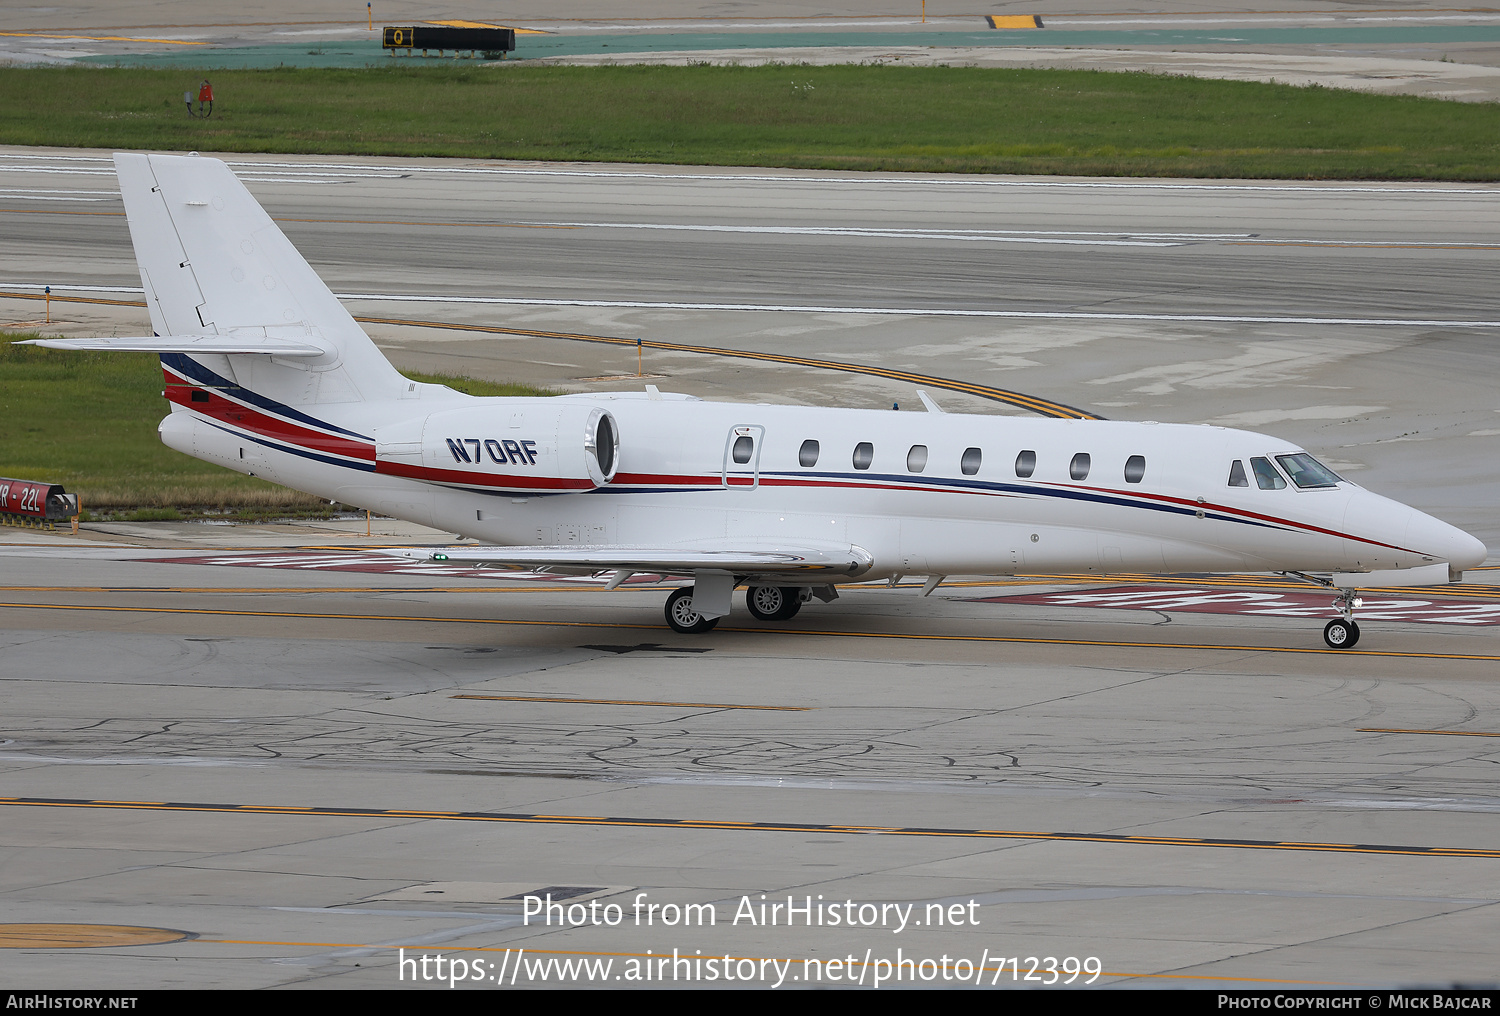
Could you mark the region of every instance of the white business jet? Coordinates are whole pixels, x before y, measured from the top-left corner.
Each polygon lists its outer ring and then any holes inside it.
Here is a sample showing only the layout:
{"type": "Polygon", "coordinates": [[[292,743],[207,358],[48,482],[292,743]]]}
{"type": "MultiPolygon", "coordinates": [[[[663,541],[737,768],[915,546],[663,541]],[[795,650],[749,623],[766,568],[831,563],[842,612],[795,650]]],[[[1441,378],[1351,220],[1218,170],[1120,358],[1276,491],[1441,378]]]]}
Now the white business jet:
{"type": "Polygon", "coordinates": [[[121,154],[114,157],[153,327],[153,338],[39,340],[37,344],[69,349],[150,351],[160,354],[171,411],[158,428],[164,443],[189,455],[326,498],[478,539],[485,545],[404,552],[411,557],[582,574],[611,573],[611,589],[637,573],[692,578],[666,600],[666,620],[679,633],[705,632],[730,612],[733,589],[747,585],[746,607],[760,621],[788,620],[810,599],[834,600],[839,582],[925,576],[924,595],[950,575],[1211,571],[1282,572],[1340,592],[1323,637],[1332,648],[1356,644],[1356,588],[1455,581],[1487,557],[1484,544],[1448,524],[1358,487],[1294,446],[1273,437],[1220,427],[946,414],[923,394],[926,413],[715,403],[655,390],[542,398],[480,398],[409,380],[396,371],[224,163],[206,157],[121,154]]]}

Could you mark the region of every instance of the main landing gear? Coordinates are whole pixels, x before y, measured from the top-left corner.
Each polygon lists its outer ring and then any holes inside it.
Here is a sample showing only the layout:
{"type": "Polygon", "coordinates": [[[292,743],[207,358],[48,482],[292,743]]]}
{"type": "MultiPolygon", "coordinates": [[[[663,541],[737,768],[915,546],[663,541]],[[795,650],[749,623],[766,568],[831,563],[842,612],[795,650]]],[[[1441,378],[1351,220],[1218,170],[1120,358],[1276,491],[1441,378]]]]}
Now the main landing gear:
{"type": "Polygon", "coordinates": [[[753,617],[761,621],[780,621],[787,620],[795,616],[801,608],[803,589],[796,587],[752,586],[746,592],[746,606],[753,617]]]}
{"type": "MultiPolygon", "coordinates": [[[[820,592],[801,587],[750,586],[746,594],[746,605],[751,615],[758,620],[769,622],[789,620],[799,612],[804,601],[815,595],[831,600],[838,594],[830,589],[820,592]]],[[[694,606],[694,586],[687,586],[676,590],[668,597],[665,608],[665,616],[670,628],[681,634],[701,634],[712,630],[721,619],[704,617],[694,606]]]]}
{"type": "Polygon", "coordinates": [[[665,615],[668,625],[678,634],[701,634],[712,630],[720,621],[719,617],[706,618],[695,609],[693,597],[695,587],[687,586],[675,590],[668,598],[665,608],[665,615]]]}

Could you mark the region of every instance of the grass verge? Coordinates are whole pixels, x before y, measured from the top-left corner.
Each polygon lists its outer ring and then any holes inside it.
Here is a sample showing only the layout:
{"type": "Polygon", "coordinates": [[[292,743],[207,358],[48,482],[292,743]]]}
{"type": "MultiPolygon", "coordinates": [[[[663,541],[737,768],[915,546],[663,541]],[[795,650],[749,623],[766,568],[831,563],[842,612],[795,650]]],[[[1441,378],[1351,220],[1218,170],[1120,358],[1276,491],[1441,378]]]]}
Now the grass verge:
{"type": "MultiPolygon", "coordinates": [[[[0,332],[0,476],[62,483],[69,492],[80,493],[83,508],[92,514],[146,521],[202,516],[252,518],[330,514],[335,508],[314,497],[212,465],[171,450],[161,443],[155,428],[169,408],[161,396],[162,372],[155,354],[73,352],[14,345],[14,341],[38,336],[0,332]]],[[[442,375],[410,374],[411,379],[448,385],[469,394],[488,396],[539,396],[559,393],[524,386],[442,375]]]]}
{"type": "Polygon", "coordinates": [[[182,91],[197,84],[198,71],[131,68],[0,68],[0,134],[9,144],[141,149],[607,161],[844,169],[1147,176],[1489,180],[1500,178],[1500,105],[1134,73],[887,66],[652,67],[514,66],[213,71],[216,103],[212,120],[191,120],[181,108],[182,91]]]}

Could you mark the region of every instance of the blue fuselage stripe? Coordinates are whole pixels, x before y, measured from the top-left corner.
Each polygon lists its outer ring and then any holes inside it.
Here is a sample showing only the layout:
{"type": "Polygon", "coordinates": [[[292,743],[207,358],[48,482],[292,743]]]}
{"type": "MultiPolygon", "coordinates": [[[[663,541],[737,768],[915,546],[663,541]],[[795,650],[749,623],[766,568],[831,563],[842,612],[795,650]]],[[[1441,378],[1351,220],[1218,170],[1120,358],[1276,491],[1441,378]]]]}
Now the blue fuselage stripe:
{"type": "Polygon", "coordinates": [[[359,471],[375,472],[377,466],[372,462],[337,458],[310,451],[299,446],[283,444],[253,433],[241,431],[226,427],[216,421],[199,416],[203,422],[232,436],[277,450],[327,464],[343,467],[359,471]]]}
{"type": "Polygon", "coordinates": [[[279,415],[304,425],[349,436],[364,442],[371,442],[372,438],[325,422],[237,385],[184,354],[178,353],[162,353],[160,357],[162,364],[200,384],[214,388],[224,395],[247,403],[265,411],[279,415]]]}

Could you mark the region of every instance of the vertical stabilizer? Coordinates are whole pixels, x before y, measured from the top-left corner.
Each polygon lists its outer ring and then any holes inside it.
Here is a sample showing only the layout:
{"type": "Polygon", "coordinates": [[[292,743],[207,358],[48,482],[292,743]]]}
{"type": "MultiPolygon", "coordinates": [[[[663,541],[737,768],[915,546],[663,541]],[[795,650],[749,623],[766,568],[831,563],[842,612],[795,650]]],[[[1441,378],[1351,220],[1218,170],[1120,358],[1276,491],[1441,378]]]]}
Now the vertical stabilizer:
{"type": "Polygon", "coordinates": [[[217,335],[252,344],[256,338],[314,344],[325,351],[321,357],[273,358],[274,353],[228,355],[227,360],[235,382],[288,404],[397,398],[406,383],[228,167],[219,160],[194,156],[115,154],[115,164],[153,325],[157,335],[217,335]]]}

